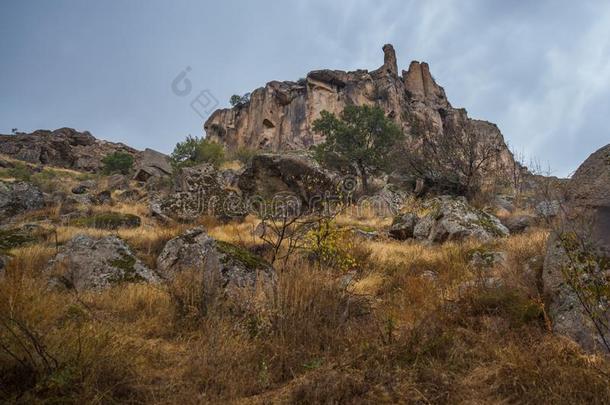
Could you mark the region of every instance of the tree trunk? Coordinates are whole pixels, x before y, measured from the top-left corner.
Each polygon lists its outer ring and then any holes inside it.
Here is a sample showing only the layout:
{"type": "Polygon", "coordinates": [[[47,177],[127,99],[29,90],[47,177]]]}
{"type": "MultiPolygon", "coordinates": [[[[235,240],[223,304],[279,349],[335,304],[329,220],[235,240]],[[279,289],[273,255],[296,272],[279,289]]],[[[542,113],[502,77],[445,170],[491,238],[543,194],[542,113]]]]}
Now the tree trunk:
{"type": "Polygon", "coordinates": [[[368,194],[369,189],[368,182],[368,175],[364,165],[362,161],[358,161],[358,167],[360,174],[361,179],[362,181],[363,189],[366,195],[367,194],[368,194]]]}

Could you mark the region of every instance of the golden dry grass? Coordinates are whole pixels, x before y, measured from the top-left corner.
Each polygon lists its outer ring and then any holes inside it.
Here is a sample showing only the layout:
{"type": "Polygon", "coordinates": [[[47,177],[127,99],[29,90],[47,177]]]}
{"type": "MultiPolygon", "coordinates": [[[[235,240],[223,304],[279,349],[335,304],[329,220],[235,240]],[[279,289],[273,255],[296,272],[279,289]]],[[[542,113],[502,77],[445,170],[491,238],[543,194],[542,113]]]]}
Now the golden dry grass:
{"type": "MultiPolygon", "coordinates": [[[[542,228],[487,244],[470,241],[429,246],[421,243],[386,240],[360,241],[346,246],[356,258],[355,279],[346,285],[341,269],[313,267],[305,258],[293,258],[279,276],[277,293],[258,308],[241,312],[229,311],[220,303],[200,312],[198,277],[178,279],[168,285],[122,284],[102,292],[69,293],[49,289],[43,270],[57,248],[79,233],[120,236],[151,268],[166,241],[195,225],[204,226],[213,237],[252,248],[263,242],[251,234],[258,221],[251,216],[240,222],[221,223],[205,217],[195,223],[162,226],[147,218],[145,205],[118,204],[94,208],[95,212],[113,211],[143,216],[142,227],[112,231],[50,224],[55,232],[36,245],[11,250],[13,259],[0,283],[0,343],[14,351],[15,358],[0,349],[0,397],[9,402],[106,403],[334,403],[608,403],[610,399],[610,362],[605,358],[584,353],[572,343],[549,332],[537,282],[547,234],[542,228]],[[508,255],[505,263],[484,271],[502,282],[493,288],[480,283],[483,270],[472,267],[470,259],[474,251],[503,251],[508,255]],[[52,357],[50,368],[45,366],[44,356],[52,357]],[[26,358],[27,369],[17,358],[26,358]]],[[[340,216],[338,225],[381,228],[389,226],[389,220],[368,213],[356,217],[340,216]]]]}

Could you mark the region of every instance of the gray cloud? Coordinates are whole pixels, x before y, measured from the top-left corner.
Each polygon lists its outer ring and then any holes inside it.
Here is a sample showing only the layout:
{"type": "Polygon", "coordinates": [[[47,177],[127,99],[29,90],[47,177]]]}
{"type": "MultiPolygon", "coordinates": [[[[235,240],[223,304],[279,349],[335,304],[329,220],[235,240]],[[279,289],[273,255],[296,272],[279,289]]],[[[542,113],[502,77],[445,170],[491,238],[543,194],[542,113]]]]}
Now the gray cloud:
{"type": "Polygon", "coordinates": [[[517,1],[455,0],[419,1],[313,0],[241,2],[234,0],[221,2],[186,0],[169,3],[161,1],[104,2],[58,0],[52,3],[44,1],[7,1],[0,4],[0,50],[3,56],[0,79],[0,133],[16,126],[23,130],[69,126],[90,130],[97,136],[129,143],[140,148],[149,146],[168,152],[185,134],[201,134],[201,119],[190,109],[188,99],[175,96],[170,89],[172,79],[187,66],[193,67],[189,77],[196,91],[209,88],[224,106],[231,94],[248,92],[270,80],[298,79],[313,69],[374,69],[382,63],[381,45],[389,41],[396,46],[400,66],[406,68],[411,60],[427,60],[437,81],[444,86],[453,105],[466,108],[471,116],[496,122],[513,148],[550,166],[556,175],[569,175],[589,154],[609,141],[606,119],[610,106],[610,3],[601,0],[578,3],[564,0],[517,1]]]}

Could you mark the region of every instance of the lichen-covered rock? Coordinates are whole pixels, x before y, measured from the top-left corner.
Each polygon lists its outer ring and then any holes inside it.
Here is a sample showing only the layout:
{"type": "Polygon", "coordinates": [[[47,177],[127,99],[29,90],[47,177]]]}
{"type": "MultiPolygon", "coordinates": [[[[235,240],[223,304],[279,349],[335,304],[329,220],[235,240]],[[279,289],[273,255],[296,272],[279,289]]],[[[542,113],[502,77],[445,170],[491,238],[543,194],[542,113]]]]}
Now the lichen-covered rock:
{"type": "Polygon", "coordinates": [[[144,265],[131,251],[127,244],[119,238],[114,236],[107,236],[99,239],[86,235],[77,235],[66,244],[50,263],[47,270],[53,285],[79,290],[99,290],[107,288],[115,284],[125,282],[156,282],[160,279],[155,273],[144,265]]]}
{"type": "Polygon", "coordinates": [[[190,230],[180,236],[168,241],[157,260],[157,270],[161,276],[167,279],[172,279],[178,273],[188,270],[199,271],[203,272],[203,292],[206,297],[215,296],[220,292],[234,298],[242,297],[244,292],[259,292],[270,293],[274,288],[276,281],[276,273],[272,266],[261,258],[243,249],[231,244],[216,240],[208,235],[203,228],[198,227],[190,230]]]}
{"type": "Polygon", "coordinates": [[[155,209],[163,216],[180,220],[191,220],[203,215],[208,215],[222,217],[230,217],[243,215],[243,208],[236,192],[226,181],[222,173],[209,164],[202,164],[197,166],[184,168],[175,176],[171,191],[166,197],[157,199],[155,203],[155,209]]]}
{"type": "Polygon", "coordinates": [[[410,213],[406,213],[395,217],[391,225],[389,232],[390,236],[395,239],[400,240],[405,240],[413,237],[415,225],[419,219],[416,214],[410,213]]]}
{"type": "Polygon", "coordinates": [[[593,153],[579,168],[568,183],[568,200],[559,213],[558,223],[549,238],[542,276],[543,288],[554,330],[573,339],[585,349],[591,351],[600,350],[610,352],[610,144],[593,153]]]}
{"type": "Polygon", "coordinates": [[[494,216],[469,205],[465,199],[448,196],[442,196],[428,201],[426,205],[430,212],[418,222],[425,221],[423,226],[416,228],[415,235],[421,239],[425,238],[431,242],[441,243],[448,241],[454,241],[473,238],[483,241],[488,241],[496,237],[509,236],[509,230],[494,216]],[[427,236],[425,230],[429,230],[427,236]]]}
{"type": "Polygon", "coordinates": [[[0,181],[0,221],[19,214],[32,210],[40,209],[44,207],[44,197],[42,192],[35,185],[25,182],[18,182],[12,183],[0,181]]]}

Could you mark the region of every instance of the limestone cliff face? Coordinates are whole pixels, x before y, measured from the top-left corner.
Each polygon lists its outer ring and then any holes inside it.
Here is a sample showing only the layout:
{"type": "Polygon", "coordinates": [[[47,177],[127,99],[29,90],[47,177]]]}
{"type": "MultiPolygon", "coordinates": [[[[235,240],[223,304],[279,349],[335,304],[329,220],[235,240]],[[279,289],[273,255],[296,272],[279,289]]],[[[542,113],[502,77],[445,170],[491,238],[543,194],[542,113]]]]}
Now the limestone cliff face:
{"type": "MultiPolygon", "coordinates": [[[[243,147],[276,151],[306,148],[323,140],[311,130],[313,121],[319,118],[322,109],[338,114],[347,105],[376,105],[382,107],[387,115],[401,125],[410,140],[415,143],[423,136],[429,137],[442,136],[449,129],[463,131],[481,131],[488,137],[501,140],[501,144],[505,145],[501,133],[495,125],[487,122],[469,119],[465,110],[453,108],[447,99],[443,88],[437,84],[431,74],[427,63],[411,62],[408,70],[399,75],[394,48],[389,44],[384,46],[384,64],[375,71],[360,70],[349,72],[334,70],[321,70],[309,72],[305,80],[297,82],[269,82],[266,86],[253,91],[249,103],[230,109],[221,109],[214,112],[203,126],[208,137],[224,144],[231,150],[243,147]]],[[[506,147],[502,154],[503,160],[512,162],[512,156],[506,147]]]]}

